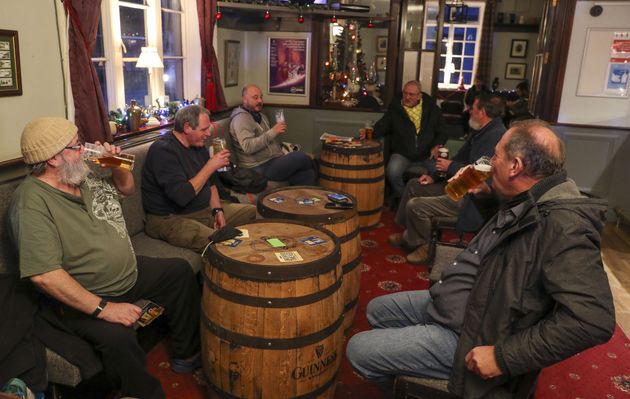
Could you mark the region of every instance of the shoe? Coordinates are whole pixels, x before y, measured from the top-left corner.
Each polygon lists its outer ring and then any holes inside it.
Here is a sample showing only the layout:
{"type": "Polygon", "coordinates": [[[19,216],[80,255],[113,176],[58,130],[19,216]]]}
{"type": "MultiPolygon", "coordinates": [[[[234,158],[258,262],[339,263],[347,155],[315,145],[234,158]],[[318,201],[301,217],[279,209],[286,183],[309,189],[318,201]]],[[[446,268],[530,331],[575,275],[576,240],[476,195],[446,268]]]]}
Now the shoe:
{"type": "Polygon", "coordinates": [[[406,247],[406,243],[403,237],[403,233],[394,233],[390,235],[389,234],[388,241],[392,246],[399,248],[404,248],[406,247]]]}
{"type": "Polygon", "coordinates": [[[194,355],[189,358],[185,359],[172,358],[170,363],[170,367],[173,372],[180,374],[189,374],[193,372],[202,366],[201,355],[200,351],[194,355]]]}
{"type": "Polygon", "coordinates": [[[430,261],[429,254],[429,250],[428,252],[429,246],[427,245],[422,245],[417,248],[406,257],[408,263],[415,264],[426,264],[430,261]]]}

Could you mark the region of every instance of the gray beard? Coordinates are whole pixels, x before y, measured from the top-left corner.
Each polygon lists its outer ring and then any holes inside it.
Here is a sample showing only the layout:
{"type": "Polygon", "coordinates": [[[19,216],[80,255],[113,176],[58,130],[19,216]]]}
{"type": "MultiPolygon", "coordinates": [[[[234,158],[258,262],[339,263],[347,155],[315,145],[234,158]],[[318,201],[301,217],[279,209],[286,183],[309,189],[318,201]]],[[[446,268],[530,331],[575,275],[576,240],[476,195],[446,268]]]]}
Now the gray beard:
{"type": "Polygon", "coordinates": [[[60,167],[59,174],[59,181],[62,183],[73,186],[78,186],[84,181],[91,171],[87,164],[81,159],[73,163],[69,162],[62,154],[62,159],[64,160],[64,164],[60,167]]]}
{"type": "Polygon", "coordinates": [[[471,117],[468,122],[470,128],[477,131],[481,129],[483,127],[479,122],[475,120],[471,117]]]}

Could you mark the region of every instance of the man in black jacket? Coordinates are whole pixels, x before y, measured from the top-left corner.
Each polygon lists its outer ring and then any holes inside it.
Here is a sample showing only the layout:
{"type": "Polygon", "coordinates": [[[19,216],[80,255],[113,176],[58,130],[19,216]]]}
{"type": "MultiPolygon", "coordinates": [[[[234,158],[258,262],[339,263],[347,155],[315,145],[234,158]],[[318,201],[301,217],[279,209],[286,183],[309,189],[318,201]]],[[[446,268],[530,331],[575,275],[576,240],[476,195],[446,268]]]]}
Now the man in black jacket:
{"type": "Polygon", "coordinates": [[[402,101],[393,101],[388,110],[374,126],[374,138],[377,139],[387,135],[391,135],[391,155],[386,168],[386,176],[391,186],[394,198],[400,198],[405,187],[402,174],[411,166],[418,165],[424,166],[426,161],[430,158],[437,149],[446,142],[446,133],[441,111],[433,98],[421,91],[421,84],[416,81],[409,81],[403,86],[402,101]]]}
{"type": "Polygon", "coordinates": [[[395,246],[414,249],[407,257],[407,261],[414,264],[426,263],[429,253],[429,245],[433,217],[443,217],[458,216],[457,229],[464,232],[475,232],[483,225],[483,220],[467,195],[462,201],[455,201],[443,194],[445,178],[452,177],[457,171],[484,156],[491,157],[494,153],[494,148],[506,131],[501,119],[505,108],[503,98],[483,92],[472,105],[470,124],[474,129],[462,147],[452,159],[437,159],[429,165],[429,173],[408,182],[400,203],[396,216],[396,223],[406,228],[405,233],[395,233],[389,236],[389,242],[395,246]],[[440,172],[444,173],[446,177],[439,177],[440,172]]]}
{"type": "Polygon", "coordinates": [[[600,250],[600,232],[605,220],[606,201],[584,197],[563,169],[565,157],[563,144],[543,121],[524,121],[511,128],[497,145],[492,164],[494,196],[485,184],[475,189],[501,201],[499,209],[463,252],[444,271],[439,282],[426,291],[401,292],[376,298],[368,304],[367,317],[374,329],[354,335],[347,345],[347,357],[354,368],[367,378],[389,386],[399,374],[449,379],[449,390],[461,398],[513,398],[517,392],[527,392],[533,376],[541,369],[610,339],[615,327],[614,307],[606,274],[602,266],[600,250]]]}

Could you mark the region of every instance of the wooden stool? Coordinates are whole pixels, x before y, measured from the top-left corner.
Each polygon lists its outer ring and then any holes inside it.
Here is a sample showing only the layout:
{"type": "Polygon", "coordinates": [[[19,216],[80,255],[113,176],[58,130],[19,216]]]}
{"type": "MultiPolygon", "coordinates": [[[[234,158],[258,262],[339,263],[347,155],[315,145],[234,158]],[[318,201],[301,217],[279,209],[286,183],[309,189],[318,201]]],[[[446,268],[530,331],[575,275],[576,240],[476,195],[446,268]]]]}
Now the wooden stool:
{"type": "Polygon", "coordinates": [[[457,399],[458,397],[450,393],[447,388],[448,380],[444,379],[437,379],[421,377],[405,376],[397,376],[394,385],[394,399],[405,399],[409,398],[418,399],[457,399]]]}

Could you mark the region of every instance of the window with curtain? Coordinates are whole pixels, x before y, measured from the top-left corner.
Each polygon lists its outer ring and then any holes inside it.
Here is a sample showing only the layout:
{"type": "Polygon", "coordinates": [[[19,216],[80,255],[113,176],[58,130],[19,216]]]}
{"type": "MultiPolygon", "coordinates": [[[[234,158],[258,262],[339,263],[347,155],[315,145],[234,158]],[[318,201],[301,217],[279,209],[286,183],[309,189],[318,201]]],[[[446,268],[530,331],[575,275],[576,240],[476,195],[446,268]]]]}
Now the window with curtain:
{"type": "Polygon", "coordinates": [[[170,102],[185,99],[184,86],[185,56],[186,48],[183,42],[184,16],[185,10],[196,7],[195,0],[102,0],[102,11],[97,40],[92,59],[95,65],[106,102],[110,110],[121,108],[125,109],[131,100],[136,100],[139,105],[156,106],[158,103],[147,104],[149,92],[154,99],[166,97],[170,102]],[[154,68],[150,75],[147,68],[135,68],[142,47],[156,47],[165,69],[154,68]]]}
{"type": "MultiPolygon", "coordinates": [[[[447,5],[444,13],[446,20],[444,24],[442,42],[440,46],[438,85],[439,89],[453,89],[458,87],[461,81],[466,85],[471,85],[476,74],[482,29],[485,3],[481,2],[466,2],[467,8],[464,16],[460,15],[461,10],[447,5]]],[[[437,24],[438,2],[428,2],[425,15],[425,29],[423,50],[434,50],[437,45],[437,24]]]]}

